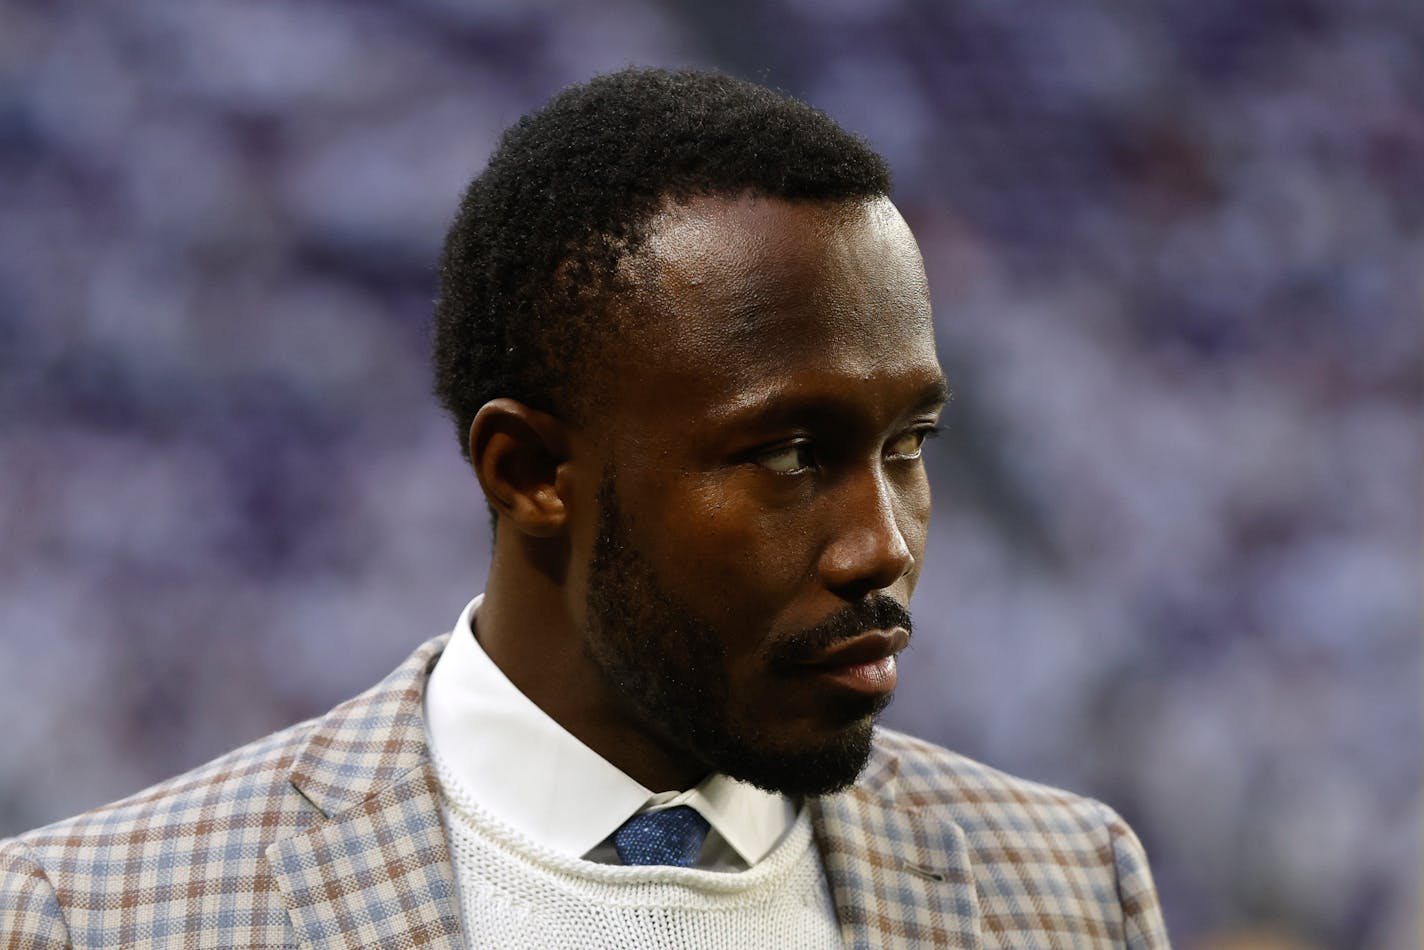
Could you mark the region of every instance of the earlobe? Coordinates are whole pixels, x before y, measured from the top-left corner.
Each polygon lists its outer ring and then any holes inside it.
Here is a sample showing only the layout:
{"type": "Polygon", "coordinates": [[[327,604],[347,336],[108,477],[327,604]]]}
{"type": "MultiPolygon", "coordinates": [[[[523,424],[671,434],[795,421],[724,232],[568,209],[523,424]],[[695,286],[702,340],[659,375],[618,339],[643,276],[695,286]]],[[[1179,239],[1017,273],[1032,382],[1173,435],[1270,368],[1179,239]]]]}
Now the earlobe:
{"type": "Polygon", "coordinates": [[[485,496],[500,518],[522,533],[537,537],[553,536],[565,529],[567,510],[561,491],[559,470],[568,461],[569,442],[564,423],[548,413],[533,409],[513,399],[498,398],[483,405],[472,423],[469,435],[470,458],[485,496]]]}

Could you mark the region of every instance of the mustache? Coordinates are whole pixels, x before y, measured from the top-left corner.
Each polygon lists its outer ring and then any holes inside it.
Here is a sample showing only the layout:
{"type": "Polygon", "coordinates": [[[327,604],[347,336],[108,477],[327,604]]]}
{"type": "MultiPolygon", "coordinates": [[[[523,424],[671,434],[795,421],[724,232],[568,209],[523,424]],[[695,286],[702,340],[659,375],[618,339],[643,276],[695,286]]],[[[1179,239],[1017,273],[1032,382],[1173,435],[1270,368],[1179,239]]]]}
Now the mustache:
{"type": "Polygon", "coordinates": [[[849,605],[816,625],[783,638],[774,645],[770,659],[775,667],[787,667],[812,661],[838,643],[871,631],[902,627],[913,637],[912,618],[907,608],[892,598],[880,595],[849,605]]]}

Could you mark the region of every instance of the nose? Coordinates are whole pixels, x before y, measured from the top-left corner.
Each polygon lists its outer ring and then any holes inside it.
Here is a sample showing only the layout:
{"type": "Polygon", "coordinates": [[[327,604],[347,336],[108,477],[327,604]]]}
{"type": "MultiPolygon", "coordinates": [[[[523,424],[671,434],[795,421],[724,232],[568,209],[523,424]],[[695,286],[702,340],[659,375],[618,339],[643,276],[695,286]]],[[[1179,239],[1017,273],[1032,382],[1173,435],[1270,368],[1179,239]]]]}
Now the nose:
{"type": "Polygon", "coordinates": [[[822,584],[848,601],[858,601],[870,593],[890,587],[911,571],[915,561],[901,520],[910,517],[896,510],[905,503],[897,497],[882,468],[877,467],[848,479],[831,507],[829,539],[820,552],[817,568],[822,584]]]}

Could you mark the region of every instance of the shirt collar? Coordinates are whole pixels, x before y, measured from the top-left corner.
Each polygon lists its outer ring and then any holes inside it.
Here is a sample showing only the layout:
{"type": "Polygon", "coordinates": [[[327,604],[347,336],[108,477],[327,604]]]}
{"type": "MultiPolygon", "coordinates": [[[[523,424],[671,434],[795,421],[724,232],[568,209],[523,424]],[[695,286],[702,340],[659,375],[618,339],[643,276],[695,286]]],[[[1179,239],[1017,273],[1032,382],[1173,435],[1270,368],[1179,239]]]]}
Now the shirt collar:
{"type": "Polygon", "coordinates": [[[651,796],[639,811],[685,804],[698,811],[749,867],[757,863],[773,848],[795,820],[795,807],[786,797],[763,791],[720,773],[713,773],[691,790],[683,792],[666,792],[651,796]]]}
{"type": "Polygon", "coordinates": [[[472,600],[461,614],[447,647],[430,675],[424,700],[430,745],[459,785],[484,810],[535,843],[571,857],[581,857],[603,841],[629,817],[646,808],[687,804],[699,811],[714,829],[750,866],[763,859],[794,821],[795,810],[787,799],[716,773],[687,791],[654,793],[608,762],[567,731],[514,686],[476,641],[473,620],[483,596],[472,600]]]}

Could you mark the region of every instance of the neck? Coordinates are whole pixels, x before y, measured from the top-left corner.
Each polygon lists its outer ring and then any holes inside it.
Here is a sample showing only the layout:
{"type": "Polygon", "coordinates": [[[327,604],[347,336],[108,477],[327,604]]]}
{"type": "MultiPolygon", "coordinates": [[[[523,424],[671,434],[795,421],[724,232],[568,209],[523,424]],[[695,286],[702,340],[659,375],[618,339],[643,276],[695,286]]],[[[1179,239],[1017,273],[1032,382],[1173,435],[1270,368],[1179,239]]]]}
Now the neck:
{"type": "Polygon", "coordinates": [[[534,568],[537,558],[512,555],[507,546],[497,542],[485,594],[476,619],[476,635],[483,649],[511,682],[557,723],[599,755],[652,792],[691,789],[707,775],[707,769],[672,747],[671,743],[638,722],[590,656],[583,642],[582,599],[573,597],[561,574],[534,568]]]}

